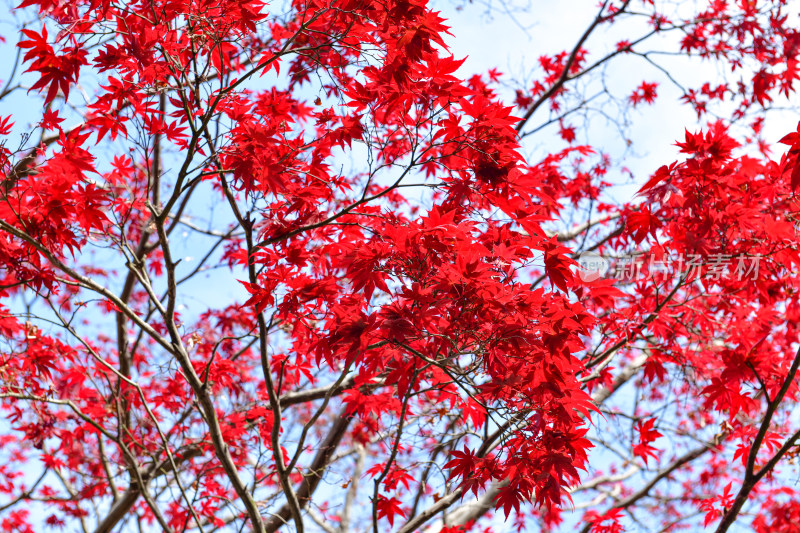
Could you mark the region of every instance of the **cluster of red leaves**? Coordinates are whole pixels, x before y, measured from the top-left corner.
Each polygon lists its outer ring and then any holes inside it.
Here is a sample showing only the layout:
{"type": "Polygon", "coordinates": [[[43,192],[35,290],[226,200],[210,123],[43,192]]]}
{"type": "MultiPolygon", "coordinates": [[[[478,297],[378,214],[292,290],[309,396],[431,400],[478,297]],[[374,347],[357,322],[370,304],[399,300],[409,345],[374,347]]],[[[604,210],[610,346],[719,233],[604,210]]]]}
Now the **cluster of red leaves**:
{"type": "MultiPolygon", "coordinates": [[[[519,427],[467,457],[451,456],[452,480],[477,493],[491,481],[513,480],[497,502],[509,512],[525,499],[558,506],[566,486],[577,482],[591,443],[582,437],[591,403],[575,377],[580,365],[575,356],[593,322],[587,313],[563,293],[530,289],[520,281],[540,253],[551,281],[565,293],[574,282],[567,248],[555,244],[539,227],[541,204],[552,201],[539,187],[546,168],[528,167],[518,153],[515,119],[486,86],[465,83],[453,75],[462,63],[444,54],[444,20],[419,0],[384,3],[295,3],[295,16],[269,25],[269,36],[255,36],[266,16],[258,2],[162,2],[156,10],[148,3],[91,3],[74,12],[38,2],[42,11],[77,25],[86,36],[110,19],[121,31],[90,55],[77,36],[25,30],[26,62],[49,106],[60,89],[66,100],[84,65],[106,74],[82,126],[61,131],[57,115],[46,120],[59,131],[57,144],[36,151],[24,162],[7,154],[6,179],[13,179],[1,202],[3,284],[34,289],[62,316],[91,307],[80,295],[100,291],[99,309],[123,329],[140,328],[150,294],[148,286],[174,267],[155,228],[179,202],[180,194],[208,181],[233,202],[255,202],[259,207],[238,222],[254,243],[231,236],[222,259],[239,272],[255,264],[260,273],[242,282],[251,297],[241,307],[210,310],[192,320],[191,334],[172,339],[191,355],[191,364],[180,371],[153,363],[168,360],[172,315],[152,314],[134,348],[103,335],[91,339],[64,324],[66,337],[85,341],[70,358],[58,335],[32,341],[24,326],[3,312],[3,329],[21,368],[3,365],[3,390],[16,413],[12,427],[38,446],[49,439],[47,468],[99,471],[101,460],[131,467],[138,457],[163,454],[164,438],[192,473],[204,472],[198,512],[214,522],[221,507],[214,501],[235,497],[212,441],[205,439],[203,416],[192,409],[193,374],[205,390],[232,398],[215,406],[220,435],[236,467],[246,469],[253,444],[274,448],[275,412],[262,403],[271,395],[315,385],[342,368],[354,370],[354,385],[342,396],[352,442],[370,443],[396,418],[424,409],[445,402],[465,412],[458,426],[482,428],[489,406],[519,427]],[[433,207],[421,216],[410,216],[406,197],[370,174],[340,175],[333,164],[336,150],[351,149],[355,141],[369,144],[380,166],[400,169],[397,183],[412,171],[437,184],[433,207]],[[131,139],[134,133],[177,147],[183,155],[161,205],[153,205],[153,174],[161,169],[151,157],[140,163],[115,154],[112,165],[96,165],[91,145],[107,139],[131,139]],[[83,263],[81,256],[88,242],[141,243],[130,268],[141,269],[120,298],[93,281],[115,274],[83,263]],[[266,309],[282,327],[284,355],[271,358],[279,389],[255,377],[262,359],[241,340],[266,309]],[[240,91],[236,84],[283,65],[290,79],[288,90],[240,91]],[[338,105],[309,104],[294,93],[315,72],[327,72],[326,97],[340,100],[338,105]],[[201,62],[216,79],[231,81],[223,90],[199,90],[180,70],[201,62]],[[93,441],[124,432],[105,457],[92,455],[93,441]],[[211,119],[229,121],[231,127],[214,142],[207,127],[211,119]],[[448,374],[457,370],[469,377],[471,396],[466,396],[448,374]],[[79,416],[46,403],[67,398],[79,416]],[[194,157],[209,157],[196,175],[194,157]],[[364,53],[381,60],[363,66],[364,53]],[[43,401],[25,409],[24,397],[43,401]],[[388,390],[371,390],[374,382],[386,383],[388,390]],[[53,43],[71,42],[57,54],[53,43]],[[498,207],[503,217],[485,218],[498,207]]],[[[404,512],[394,477],[386,474],[377,502],[377,518],[392,522],[404,512]]],[[[165,508],[164,521],[175,528],[191,513],[179,498],[165,508]]],[[[100,477],[80,487],[86,497],[111,489],[100,477]]],[[[262,480],[264,487],[280,485],[275,471],[262,480]]],[[[304,479],[303,464],[288,474],[293,482],[304,479]]],[[[293,416],[302,421],[312,413],[306,405],[293,416]]],[[[73,513],[75,503],[63,504],[59,513],[73,513]]]]}

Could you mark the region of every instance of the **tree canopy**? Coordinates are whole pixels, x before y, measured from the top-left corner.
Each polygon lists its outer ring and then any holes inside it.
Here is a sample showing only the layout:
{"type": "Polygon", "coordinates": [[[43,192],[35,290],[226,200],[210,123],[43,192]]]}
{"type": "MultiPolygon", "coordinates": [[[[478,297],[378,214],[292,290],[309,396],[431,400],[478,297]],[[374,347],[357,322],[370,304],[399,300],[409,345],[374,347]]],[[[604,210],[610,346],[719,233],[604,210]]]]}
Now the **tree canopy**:
{"type": "Polygon", "coordinates": [[[800,509],[797,485],[800,288],[800,127],[771,136],[793,112],[800,48],[799,3],[786,0],[575,0],[576,17],[588,23],[546,30],[574,35],[572,45],[531,58],[520,52],[520,71],[470,73],[450,48],[459,35],[445,15],[535,17],[540,5],[436,4],[423,0],[23,0],[3,15],[0,76],[0,523],[3,531],[340,532],[585,531],[797,531],[800,509]],[[684,136],[648,155],[649,173],[630,170],[639,142],[633,125],[650,105],[693,113],[684,136]],[[597,137],[598,118],[614,134],[597,137]]]}

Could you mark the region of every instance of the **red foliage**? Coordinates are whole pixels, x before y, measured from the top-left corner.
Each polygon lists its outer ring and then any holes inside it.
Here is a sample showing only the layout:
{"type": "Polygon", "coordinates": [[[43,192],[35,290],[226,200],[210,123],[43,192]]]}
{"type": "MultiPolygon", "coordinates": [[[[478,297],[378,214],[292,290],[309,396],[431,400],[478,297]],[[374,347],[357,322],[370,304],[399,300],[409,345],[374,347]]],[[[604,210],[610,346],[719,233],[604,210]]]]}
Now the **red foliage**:
{"type": "Polygon", "coordinates": [[[1,92],[0,100],[25,87],[30,116],[12,109],[0,121],[0,396],[5,423],[0,428],[0,526],[5,531],[87,528],[178,531],[312,529],[427,531],[489,530],[484,515],[494,508],[516,526],[617,533],[645,513],[654,530],[716,524],[720,532],[741,518],[758,531],[789,531],[796,522],[796,494],[782,467],[796,460],[800,306],[799,237],[800,127],[780,140],[789,150],[775,162],[763,134],[771,102],[794,93],[800,40],[784,0],[692,3],[691,14],[661,12],[655,2],[606,1],[573,49],[543,54],[524,85],[495,70],[462,80],[463,60],[449,54],[447,21],[424,0],[294,0],[282,8],[251,0],[23,1],[17,8],[30,22],[15,35],[22,66],[1,92]],[[577,144],[593,137],[576,116],[618,108],[622,118],[659,103],[668,83],[635,79],[633,93],[613,95],[599,72],[622,56],[653,64],[647,39],[672,31],[683,35],[670,55],[698,56],[739,79],[693,79],[681,97],[700,117],[726,115],[685,131],[679,161],[659,160],[635,199],[613,198],[621,165],[606,147],[577,144]],[[631,20],[646,20],[647,33],[592,48],[596,28],[623,28],[631,20]],[[522,140],[549,134],[565,149],[526,158],[522,140]],[[10,142],[28,120],[37,131],[35,144],[10,142]],[[594,109],[587,88],[600,85],[608,106],[594,109]],[[502,100],[510,86],[515,108],[502,100]],[[744,135],[733,125],[752,120],[744,135]]]}

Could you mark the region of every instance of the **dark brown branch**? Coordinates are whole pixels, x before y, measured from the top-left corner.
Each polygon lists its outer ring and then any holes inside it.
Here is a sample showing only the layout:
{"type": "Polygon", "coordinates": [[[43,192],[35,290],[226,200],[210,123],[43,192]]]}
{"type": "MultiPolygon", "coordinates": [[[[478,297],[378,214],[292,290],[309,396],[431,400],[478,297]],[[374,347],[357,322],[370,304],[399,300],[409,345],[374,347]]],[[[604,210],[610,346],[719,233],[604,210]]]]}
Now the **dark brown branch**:
{"type": "MultiPolygon", "coordinates": [[[[318,451],[309,467],[308,472],[295,492],[301,509],[306,507],[322,479],[324,473],[330,463],[331,457],[344,436],[352,418],[348,416],[340,415],[336,419],[324,441],[320,445],[318,451]]],[[[292,511],[287,503],[265,522],[265,533],[273,533],[287,523],[292,516],[292,511]]]]}

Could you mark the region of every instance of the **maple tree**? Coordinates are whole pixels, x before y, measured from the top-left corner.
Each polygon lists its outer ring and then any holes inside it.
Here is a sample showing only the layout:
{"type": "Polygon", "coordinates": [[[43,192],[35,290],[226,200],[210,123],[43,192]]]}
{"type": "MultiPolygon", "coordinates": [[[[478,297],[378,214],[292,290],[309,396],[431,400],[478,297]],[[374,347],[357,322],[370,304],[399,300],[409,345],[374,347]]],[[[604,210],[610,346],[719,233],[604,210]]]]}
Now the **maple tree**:
{"type": "Polygon", "coordinates": [[[723,533],[738,523],[757,531],[796,531],[800,496],[792,478],[800,444],[797,422],[800,298],[797,213],[800,209],[800,129],[772,140],[764,133],[782,100],[795,93],[800,29],[788,0],[669,2],[610,0],[584,5],[594,13],[572,47],[540,56],[520,78],[497,71],[465,77],[443,14],[425,0],[298,0],[273,5],[257,0],[24,0],[7,13],[0,118],[0,441],[0,523],[4,531],[400,531],[500,531],[492,513],[518,530],[671,531],[708,527],[723,533]],[[660,101],[664,83],[677,89],[698,120],[677,143],[681,157],[661,157],[650,176],[633,175],[639,194],[622,198],[612,192],[627,163],[583,138],[591,113],[625,115],[660,101]],[[608,68],[623,60],[650,66],[660,77],[630,80],[623,94],[608,84],[608,68]],[[674,56],[702,61],[704,74],[683,82],[660,61],[674,56]],[[591,252],[622,276],[587,274],[577,262],[591,252]],[[547,138],[546,153],[528,154],[526,145],[547,138]]]}

